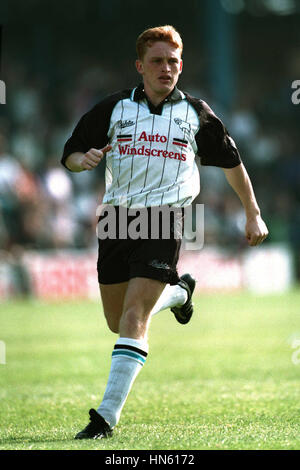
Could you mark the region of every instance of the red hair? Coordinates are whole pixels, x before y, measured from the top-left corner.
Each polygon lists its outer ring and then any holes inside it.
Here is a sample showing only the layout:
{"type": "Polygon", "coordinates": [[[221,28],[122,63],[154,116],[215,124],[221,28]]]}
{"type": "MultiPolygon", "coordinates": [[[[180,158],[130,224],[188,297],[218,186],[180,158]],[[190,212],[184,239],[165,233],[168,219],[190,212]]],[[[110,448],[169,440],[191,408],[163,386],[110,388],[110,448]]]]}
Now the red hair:
{"type": "Polygon", "coordinates": [[[136,46],[136,50],[138,59],[143,59],[146,52],[146,48],[152,46],[154,42],[163,41],[168,42],[176,48],[180,49],[180,53],[182,53],[183,47],[183,43],[180,35],[173,26],[166,25],[148,29],[141,33],[137,39],[136,46]]]}

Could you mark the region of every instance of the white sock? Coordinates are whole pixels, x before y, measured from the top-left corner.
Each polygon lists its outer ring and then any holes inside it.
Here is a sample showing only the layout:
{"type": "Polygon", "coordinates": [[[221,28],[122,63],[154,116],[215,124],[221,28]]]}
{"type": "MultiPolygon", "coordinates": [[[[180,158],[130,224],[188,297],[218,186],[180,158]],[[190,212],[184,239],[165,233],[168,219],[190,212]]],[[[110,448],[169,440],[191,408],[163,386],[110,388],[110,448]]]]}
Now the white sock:
{"type": "Polygon", "coordinates": [[[154,306],[151,312],[151,316],[165,309],[170,308],[177,306],[183,305],[187,301],[188,297],[187,291],[179,285],[173,285],[167,284],[161,295],[154,306]]]}
{"type": "Polygon", "coordinates": [[[111,368],[106,388],[103,399],[97,410],[100,415],[109,423],[112,429],[118,423],[122,409],[135,379],[142,367],[146,359],[148,351],[148,345],[146,341],[120,337],[117,341],[112,354],[111,368]]]}

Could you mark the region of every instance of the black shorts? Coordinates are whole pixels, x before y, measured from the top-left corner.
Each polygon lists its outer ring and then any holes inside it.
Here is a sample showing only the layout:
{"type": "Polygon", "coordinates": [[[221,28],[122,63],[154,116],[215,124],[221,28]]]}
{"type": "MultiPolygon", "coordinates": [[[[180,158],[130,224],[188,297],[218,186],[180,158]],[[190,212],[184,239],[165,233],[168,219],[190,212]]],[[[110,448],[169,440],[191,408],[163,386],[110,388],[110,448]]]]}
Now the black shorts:
{"type": "MultiPolygon", "coordinates": [[[[140,277],[153,279],[173,285],[178,283],[179,279],[177,271],[177,265],[181,244],[182,236],[178,236],[178,211],[177,214],[177,223],[171,216],[170,227],[170,235],[167,239],[164,234],[160,222],[158,238],[151,238],[151,216],[149,208],[142,210],[147,211],[149,219],[148,234],[147,238],[141,238],[133,239],[127,234],[126,238],[119,238],[119,226],[117,221],[116,228],[116,237],[103,238],[98,236],[98,260],[97,264],[98,278],[99,283],[104,284],[111,284],[125,282],[135,277],[140,277]]],[[[179,232],[183,233],[183,210],[180,209],[181,224],[179,232]]],[[[127,227],[140,213],[135,216],[127,216],[128,223],[127,227]]],[[[128,212],[127,208],[115,207],[117,215],[120,210],[128,212]]],[[[104,221],[105,213],[100,216],[99,221],[104,221]]]]}

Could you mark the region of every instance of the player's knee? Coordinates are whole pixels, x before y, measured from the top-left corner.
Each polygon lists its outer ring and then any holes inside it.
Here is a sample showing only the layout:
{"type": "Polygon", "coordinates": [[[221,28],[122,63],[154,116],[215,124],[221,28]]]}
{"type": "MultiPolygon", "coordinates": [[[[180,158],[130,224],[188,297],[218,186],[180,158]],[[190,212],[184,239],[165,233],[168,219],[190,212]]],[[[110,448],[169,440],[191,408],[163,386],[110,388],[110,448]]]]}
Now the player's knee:
{"type": "Polygon", "coordinates": [[[131,306],[124,311],[123,315],[123,319],[128,325],[133,326],[138,329],[140,328],[143,329],[148,320],[149,314],[149,313],[140,308],[136,306],[131,306]]]}

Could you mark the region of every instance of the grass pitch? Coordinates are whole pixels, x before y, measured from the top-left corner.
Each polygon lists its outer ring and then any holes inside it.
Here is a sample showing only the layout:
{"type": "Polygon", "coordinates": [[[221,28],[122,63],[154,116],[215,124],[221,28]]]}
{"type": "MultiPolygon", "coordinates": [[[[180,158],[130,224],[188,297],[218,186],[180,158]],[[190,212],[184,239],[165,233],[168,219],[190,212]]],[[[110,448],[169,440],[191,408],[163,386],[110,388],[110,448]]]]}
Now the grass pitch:
{"type": "Polygon", "coordinates": [[[129,396],[113,438],[99,441],[74,441],[73,436],[88,423],[88,409],[98,406],[104,392],[110,366],[110,356],[116,337],[107,329],[99,302],[46,303],[35,301],[5,303],[0,305],[0,339],[6,344],[6,364],[0,364],[0,449],[30,449],[59,450],[85,449],[142,450],[251,449],[300,449],[299,406],[300,348],[293,350],[293,341],[300,338],[300,290],[288,294],[256,297],[250,294],[198,295],[195,299],[195,314],[187,326],[179,325],[168,309],[155,316],[150,327],[148,358],[129,396]]]}

